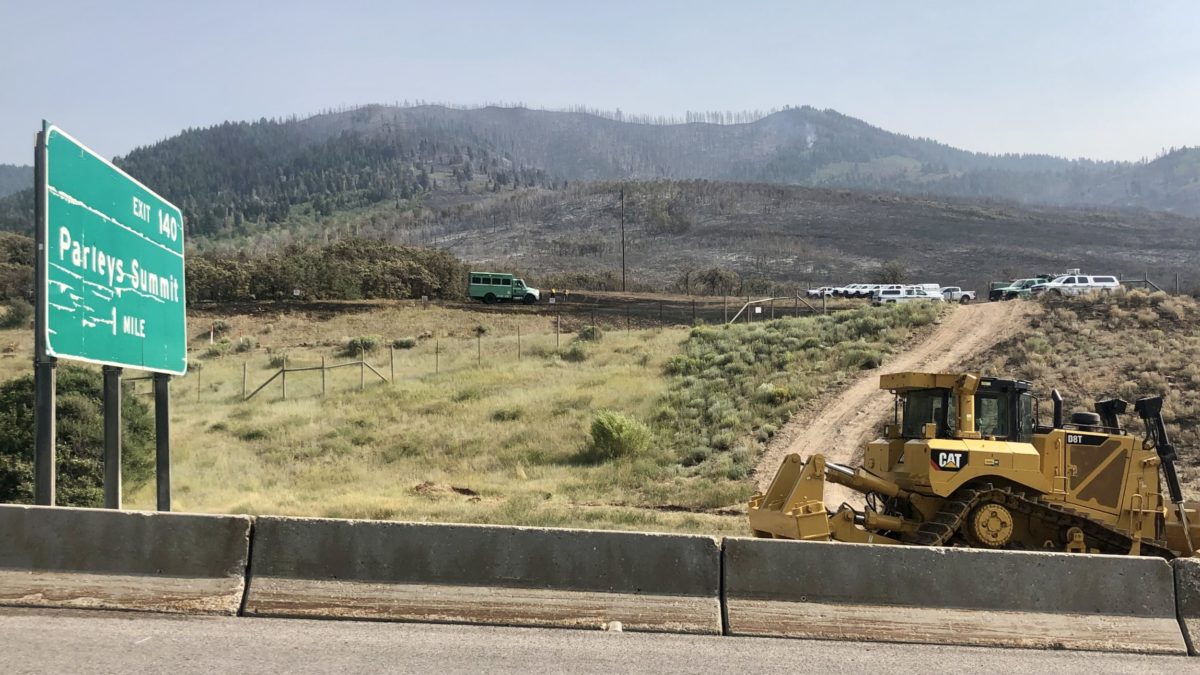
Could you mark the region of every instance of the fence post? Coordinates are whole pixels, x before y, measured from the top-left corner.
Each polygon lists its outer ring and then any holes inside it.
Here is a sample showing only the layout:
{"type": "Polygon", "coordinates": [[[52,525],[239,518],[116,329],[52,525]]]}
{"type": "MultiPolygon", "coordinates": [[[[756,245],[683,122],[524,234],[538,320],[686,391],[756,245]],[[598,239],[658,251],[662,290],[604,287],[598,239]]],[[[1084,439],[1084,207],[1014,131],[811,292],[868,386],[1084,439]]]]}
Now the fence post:
{"type": "Polygon", "coordinates": [[[556,349],[560,348],[561,343],[560,339],[561,329],[561,310],[558,309],[556,319],[556,349]]]}
{"type": "Polygon", "coordinates": [[[245,400],[247,391],[247,363],[246,361],[243,362],[242,393],[243,400],[245,400]]]}
{"type": "Polygon", "coordinates": [[[663,302],[660,300],[658,304],[658,321],[661,328],[663,321],[663,302]]]}
{"type": "Polygon", "coordinates": [[[773,321],[775,319],[774,304],[774,299],[773,297],[770,301],[770,317],[773,321]]]}
{"type": "Polygon", "coordinates": [[[799,318],[799,308],[800,300],[798,294],[795,299],[794,306],[795,304],[794,310],[795,316],[799,318]]]}
{"type": "Polygon", "coordinates": [[[201,369],[198,368],[196,371],[196,381],[197,385],[196,394],[196,401],[198,402],[200,401],[201,379],[201,369]]]}
{"type": "Polygon", "coordinates": [[[360,346],[360,392],[365,390],[365,348],[360,346]]]}
{"type": "Polygon", "coordinates": [[[389,383],[394,384],[395,375],[394,374],[394,345],[389,347],[389,357],[390,379],[389,383]]]}
{"type": "Polygon", "coordinates": [[[746,314],[746,323],[750,323],[752,320],[751,313],[752,315],[750,304],[750,300],[751,300],[750,296],[747,296],[745,308],[746,314]]]}
{"type": "Polygon", "coordinates": [[[281,376],[282,396],[283,400],[286,400],[286,392],[287,394],[286,385],[287,361],[287,355],[284,355],[283,359],[283,363],[281,371],[281,376]]]}
{"type": "Polygon", "coordinates": [[[321,360],[321,395],[325,397],[326,391],[326,362],[325,357],[326,356],[322,355],[321,360]]]}
{"type": "Polygon", "coordinates": [[[435,375],[440,372],[440,340],[435,338],[435,375]]]}
{"type": "Polygon", "coordinates": [[[823,291],[822,296],[822,314],[827,314],[827,297],[823,291]]]}
{"type": "Polygon", "coordinates": [[[693,326],[696,324],[696,300],[692,298],[692,320],[691,322],[693,326]]]}
{"type": "Polygon", "coordinates": [[[482,335],[477,333],[477,367],[481,367],[481,339],[482,335]]]}
{"type": "Polygon", "coordinates": [[[728,324],[728,311],[727,296],[723,296],[723,305],[724,319],[724,323],[728,324]]]}
{"type": "Polygon", "coordinates": [[[628,300],[626,300],[625,305],[625,314],[627,334],[630,330],[630,311],[629,306],[630,304],[628,300]]]}
{"type": "Polygon", "coordinates": [[[1175,276],[1175,294],[1176,296],[1180,295],[1180,273],[1176,271],[1175,276]]]}
{"type": "Polygon", "coordinates": [[[521,345],[521,335],[520,328],[519,324],[516,328],[517,341],[518,351],[518,361],[521,361],[522,354],[521,345]]]}

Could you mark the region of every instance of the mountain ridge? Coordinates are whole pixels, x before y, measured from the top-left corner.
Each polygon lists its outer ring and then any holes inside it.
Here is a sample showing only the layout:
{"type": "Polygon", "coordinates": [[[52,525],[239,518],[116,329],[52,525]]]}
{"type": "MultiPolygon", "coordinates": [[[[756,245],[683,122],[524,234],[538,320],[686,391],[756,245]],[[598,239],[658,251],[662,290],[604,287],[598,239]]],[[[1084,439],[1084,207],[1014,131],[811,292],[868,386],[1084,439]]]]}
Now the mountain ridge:
{"type": "MultiPolygon", "coordinates": [[[[433,192],[459,189],[466,196],[481,175],[485,191],[561,186],[569,182],[665,179],[777,184],[972,199],[996,199],[1020,204],[1111,209],[1135,208],[1200,216],[1200,150],[1183,148],[1146,163],[1098,161],[1033,154],[994,155],[956,148],[934,140],[893,133],[833,110],[807,106],[786,108],[749,121],[714,123],[701,120],[656,124],[606,117],[591,111],[556,111],[494,106],[475,108],[371,105],[305,117],[225,123],[204,128],[189,128],[172,137],[131,151],[114,162],[185,209],[190,234],[217,239],[288,224],[296,207],[324,216],[389,201],[416,204],[433,192]]],[[[26,192],[0,200],[0,229],[27,231],[33,198],[26,192]]]]}
{"type": "MultiPolygon", "coordinates": [[[[989,154],[957,148],[926,137],[913,137],[891,132],[834,110],[806,106],[785,108],[749,122],[721,124],[698,121],[658,124],[616,119],[592,112],[492,106],[465,108],[428,105],[405,107],[371,105],[279,123],[292,126],[304,138],[327,141],[347,132],[370,138],[401,134],[453,144],[482,146],[520,165],[540,169],[551,178],[575,181],[670,178],[774,183],[951,196],[1012,199],[1017,202],[1067,206],[1132,207],[1200,215],[1200,151],[1184,147],[1148,163],[1068,159],[1045,154],[989,154]]],[[[147,148],[138,148],[122,158],[133,163],[147,148]]]]}

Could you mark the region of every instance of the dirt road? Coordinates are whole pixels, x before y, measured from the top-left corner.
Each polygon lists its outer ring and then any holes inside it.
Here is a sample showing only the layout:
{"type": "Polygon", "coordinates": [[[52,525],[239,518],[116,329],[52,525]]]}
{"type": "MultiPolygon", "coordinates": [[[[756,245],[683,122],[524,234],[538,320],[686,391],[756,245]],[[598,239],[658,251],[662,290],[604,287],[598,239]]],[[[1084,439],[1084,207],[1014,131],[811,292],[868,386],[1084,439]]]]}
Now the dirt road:
{"type": "MultiPolygon", "coordinates": [[[[926,337],[885,363],[881,368],[867,371],[831,399],[818,402],[814,409],[800,412],[783,429],[760,460],[754,477],[759,490],[766,490],[784,456],[790,453],[799,453],[806,458],[813,453],[822,452],[832,462],[851,463],[880,425],[892,415],[892,395],[878,388],[880,374],[905,371],[949,371],[968,358],[1011,336],[1024,322],[1031,306],[1027,301],[985,303],[957,307],[926,337]]],[[[858,505],[862,496],[838,485],[826,484],[826,505],[833,510],[845,501],[858,505]]]]}

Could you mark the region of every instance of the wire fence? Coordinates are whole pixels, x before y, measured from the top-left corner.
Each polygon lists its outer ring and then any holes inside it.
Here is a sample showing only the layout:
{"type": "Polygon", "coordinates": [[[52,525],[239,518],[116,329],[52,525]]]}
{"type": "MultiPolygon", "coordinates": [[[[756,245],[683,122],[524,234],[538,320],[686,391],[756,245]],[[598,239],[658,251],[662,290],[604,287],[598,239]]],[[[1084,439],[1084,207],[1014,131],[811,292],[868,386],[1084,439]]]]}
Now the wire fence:
{"type": "Polygon", "coordinates": [[[855,303],[851,301],[808,300],[799,296],[774,297],[732,296],[703,296],[655,298],[621,297],[591,293],[586,291],[551,297],[536,305],[466,305],[483,312],[501,312],[556,316],[567,327],[574,328],[580,325],[596,325],[607,329],[727,323],[736,318],[741,321],[756,321],[787,316],[797,316],[819,313],[855,303]],[[745,316],[745,305],[751,305],[750,316],[745,316]]]}
{"type": "MultiPolygon", "coordinates": [[[[435,303],[445,307],[458,307],[484,313],[504,313],[528,324],[503,331],[490,327],[469,337],[428,337],[398,341],[382,348],[362,349],[353,354],[319,353],[323,348],[303,347],[248,351],[239,362],[237,352],[205,359],[193,354],[188,375],[174,380],[173,391],[181,401],[244,402],[254,400],[288,400],[387,385],[444,374],[451,375],[472,369],[507,366],[530,359],[584,360],[582,352],[591,349],[579,335],[585,332],[618,333],[720,323],[751,323],[791,316],[802,316],[858,306],[860,302],[812,300],[796,297],[757,298],[742,296],[707,296],[666,298],[606,297],[575,293],[533,306],[516,304],[498,305],[435,303]]],[[[137,378],[126,378],[136,395],[149,395],[153,392],[137,378]]]]}

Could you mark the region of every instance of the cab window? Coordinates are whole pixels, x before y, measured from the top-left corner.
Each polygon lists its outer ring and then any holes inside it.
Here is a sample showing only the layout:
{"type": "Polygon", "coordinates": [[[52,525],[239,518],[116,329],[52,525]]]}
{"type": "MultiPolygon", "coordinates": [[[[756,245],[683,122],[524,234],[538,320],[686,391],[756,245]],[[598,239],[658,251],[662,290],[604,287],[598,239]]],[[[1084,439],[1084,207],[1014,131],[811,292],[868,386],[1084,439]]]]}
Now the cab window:
{"type": "Polygon", "coordinates": [[[905,395],[901,435],[906,438],[919,438],[923,436],[924,425],[935,422],[938,426],[938,436],[946,436],[947,422],[946,413],[948,394],[944,389],[913,390],[905,395]]]}
{"type": "Polygon", "coordinates": [[[474,275],[471,279],[471,283],[476,284],[481,284],[482,282],[481,277],[475,276],[474,275]]]}
{"type": "Polygon", "coordinates": [[[1033,396],[1028,392],[1024,392],[1019,395],[1018,404],[1019,408],[1017,421],[1018,427],[1017,441],[1027,443],[1032,441],[1033,431],[1033,396]]]}
{"type": "Polygon", "coordinates": [[[982,435],[1005,438],[1009,437],[1008,421],[1009,417],[1008,400],[1001,395],[985,394],[976,395],[976,406],[977,428],[982,435]]]}

